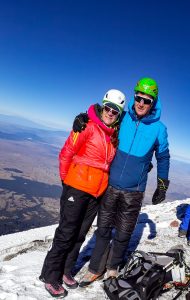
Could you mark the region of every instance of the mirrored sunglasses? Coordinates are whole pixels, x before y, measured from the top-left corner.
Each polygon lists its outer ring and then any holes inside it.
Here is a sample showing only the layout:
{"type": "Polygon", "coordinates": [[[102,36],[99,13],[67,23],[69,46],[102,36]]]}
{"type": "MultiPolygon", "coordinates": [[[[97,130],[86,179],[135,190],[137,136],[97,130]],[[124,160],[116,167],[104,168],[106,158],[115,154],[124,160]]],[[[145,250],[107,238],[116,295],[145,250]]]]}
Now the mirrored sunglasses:
{"type": "Polygon", "coordinates": [[[136,100],[139,104],[142,100],[143,102],[143,103],[148,105],[152,104],[154,100],[152,99],[142,98],[144,97],[136,95],[134,96],[135,102],[136,100]]]}
{"type": "Polygon", "coordinates": [[[113,116],[114,115],[115,116],[119,114],[119,112],[105,105],[104,108],[106,112],[111,112],[113,116]]]}

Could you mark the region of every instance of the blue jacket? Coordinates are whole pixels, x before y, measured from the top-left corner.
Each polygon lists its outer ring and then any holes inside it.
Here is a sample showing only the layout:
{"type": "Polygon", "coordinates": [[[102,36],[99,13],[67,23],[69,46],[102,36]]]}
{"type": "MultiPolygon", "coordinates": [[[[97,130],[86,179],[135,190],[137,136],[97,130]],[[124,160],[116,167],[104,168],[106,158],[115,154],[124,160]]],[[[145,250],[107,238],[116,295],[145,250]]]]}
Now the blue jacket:
{"type": "Polygon", "coordinates": [[[130,101],[128,107],[128,112],[126,112],[121,122],[119,136],[119,145],[114,159],[112,163],[110,171],[109,184],[115,188],[118,189],[130,191],[139,191],[144,192],[146,187],[149,165],[152,159],[154,152],[157,160],[157,176],[163,179],[168,179],[169,165],[169,161],[170,157],[168,147],[167,130],[164,124],[160,120],[161,109],[160,100],[158,99],[148,115],[139,120],[136,115],[134,109],[134,100],[130,101]]]}

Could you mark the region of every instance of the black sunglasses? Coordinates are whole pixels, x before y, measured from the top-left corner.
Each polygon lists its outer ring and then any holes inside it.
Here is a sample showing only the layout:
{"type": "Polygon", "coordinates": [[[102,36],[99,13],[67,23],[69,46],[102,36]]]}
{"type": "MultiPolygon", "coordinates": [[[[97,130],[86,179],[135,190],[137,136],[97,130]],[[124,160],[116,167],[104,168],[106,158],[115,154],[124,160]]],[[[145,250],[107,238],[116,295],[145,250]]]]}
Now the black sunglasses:
{"type": "Polygon", "coordinates": [[[152,99],[142,98],[144,97],[136,95],[134,96],[135,102],[136,100],[139,104],[142,100],[144,103],[145,104],[149,105],[153,103],[154,100],[152,99]]]}
{"type": "Polygon", "coordinates": [[[119,112],[105,105],[104,108],[106,112],[111,112],[113,116],[114,115],[115,116],[119,114],[119,112]]]}

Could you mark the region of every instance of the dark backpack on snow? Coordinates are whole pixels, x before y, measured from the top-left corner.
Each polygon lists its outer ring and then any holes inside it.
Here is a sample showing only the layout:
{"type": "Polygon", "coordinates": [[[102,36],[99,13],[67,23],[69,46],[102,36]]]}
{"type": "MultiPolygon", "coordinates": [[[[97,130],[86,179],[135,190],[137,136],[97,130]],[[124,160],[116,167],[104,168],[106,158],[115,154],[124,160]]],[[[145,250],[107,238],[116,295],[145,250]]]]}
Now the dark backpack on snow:
{"type": "Polygon", "coordinates": [[[179,249],[172,249],[165,253],[154,253],[150,252],[146,253],[142,251],[136,251],[132,253],[128,259],[126,264],[124,268],[120,274],[117,278],[109,278],[104,281],[104,290],[109,299],[114,300],[156,300],[161,293],[163,289],[164,284],[172,280],[171,270],[175,267],[174,266],[182,264],[183,258],[183,250],[179,249]]]}

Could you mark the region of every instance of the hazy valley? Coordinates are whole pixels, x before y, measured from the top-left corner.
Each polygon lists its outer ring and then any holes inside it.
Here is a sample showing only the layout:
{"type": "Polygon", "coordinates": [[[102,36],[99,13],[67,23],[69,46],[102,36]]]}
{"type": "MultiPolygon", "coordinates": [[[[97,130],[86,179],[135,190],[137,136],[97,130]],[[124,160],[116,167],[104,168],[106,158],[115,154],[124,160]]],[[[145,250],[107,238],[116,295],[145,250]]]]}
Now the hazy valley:
{"type": "Polygon", "coordinates": [[[67,133],[63,131],[54,131],[44,130],[22,126],[9,124],[5,122],[0,122],[0,200],[0,235],[32,228],[39,227],[58,222],[59,208],[59,200],[62,190],[58,170],[58,155],[61,147],[66,139],[67,133]]]}
{"type": "MultiPolygon", "coordinates": [[[[10,119],[5,121],[0,114],[0,211],[0,235],[42,226],[54,224],[58,222],[59,212],[59,201],[62,189],[59,177],[58,164],[58,154],[68,135],[68,132],[35,128],[33,124],[22,123],[20,119],[11,123],[10,119]]],[[[190,164],[177,161],[171,159],[170,178],[171,183],[167,195],[167,201],[184,199],[190,197],[190,164]]],[[[152,195],[156,187],[156,162],[153,161],[154,167],[150,174],[144,201],[144,204],[150,204],[152,195]]]]}

